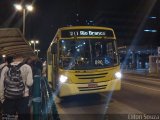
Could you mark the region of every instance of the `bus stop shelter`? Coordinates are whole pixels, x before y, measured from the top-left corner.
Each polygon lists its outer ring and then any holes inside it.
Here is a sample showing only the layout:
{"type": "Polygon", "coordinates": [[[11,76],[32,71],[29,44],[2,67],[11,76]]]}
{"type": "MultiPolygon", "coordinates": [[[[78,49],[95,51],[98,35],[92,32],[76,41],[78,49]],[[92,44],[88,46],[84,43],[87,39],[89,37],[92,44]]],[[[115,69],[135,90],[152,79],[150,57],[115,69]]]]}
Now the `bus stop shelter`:
{"type": "Polygon", "coordinates": [[[26,56],[30,56],[34,55],[34,53],[31,47],[25,39],[21,32],[18,28],[4,28],[0,29],[0,54],[2,58],[2,55],[8,56],[13,55],[16,53],[21,54],[24,56],[24,55],[26,56]]]}

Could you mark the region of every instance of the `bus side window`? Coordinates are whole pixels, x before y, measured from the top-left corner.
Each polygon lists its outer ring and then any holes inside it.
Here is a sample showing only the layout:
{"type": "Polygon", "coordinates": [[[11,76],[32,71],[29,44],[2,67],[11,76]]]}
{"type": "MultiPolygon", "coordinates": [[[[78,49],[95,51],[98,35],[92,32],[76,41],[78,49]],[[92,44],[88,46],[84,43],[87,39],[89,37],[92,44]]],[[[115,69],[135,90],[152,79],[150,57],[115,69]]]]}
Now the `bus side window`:
{"type": "Polygon", "coordinates": [[[52,54],[56,54],[57,52],[57,44],[55,43],[53,43],[51,47],[51,52],[52,54]]]}
{"type": "Polygon", "coordinates": [[[48,52],[48,61],[47,61],[50,66],[52,63],[52,56],[51,52],[48,52]]]}
{"type": "Polygon", "coordinates": [[[52,58],[53,56],[53,63],[56,67],[57,63],[57,43],[53,43],[51,47],[51,53],[53,54],[52,58]]]}
{"type": "Polygon", "coordinates": [[[53,55],[54,65],[57,65],[57,54],[55,54],[53,55]]]}

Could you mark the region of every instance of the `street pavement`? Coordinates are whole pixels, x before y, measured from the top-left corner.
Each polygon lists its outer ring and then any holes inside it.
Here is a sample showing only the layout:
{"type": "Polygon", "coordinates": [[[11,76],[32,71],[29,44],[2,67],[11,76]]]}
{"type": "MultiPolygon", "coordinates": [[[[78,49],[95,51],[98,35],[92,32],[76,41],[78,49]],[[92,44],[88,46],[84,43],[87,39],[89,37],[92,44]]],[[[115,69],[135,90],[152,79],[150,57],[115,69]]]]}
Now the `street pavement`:
{"type": "Polygon", "coordinates": [[[132,117],[132,115],[143,115],[142,118],[147,119],[143,116],[147,114],[158,115],[159,119],[158,118],[156,119],[160,120],[160,79],[158,78],[153,78],[141,75],[141,76],[134,74],[129,73],[125,73],[122,80],[122,89],[119,91],[107,93],[95,94],[84,95],[74,96],[67,97],[59,103],[56,104],[61,120],[130,120],[132,117]]]}

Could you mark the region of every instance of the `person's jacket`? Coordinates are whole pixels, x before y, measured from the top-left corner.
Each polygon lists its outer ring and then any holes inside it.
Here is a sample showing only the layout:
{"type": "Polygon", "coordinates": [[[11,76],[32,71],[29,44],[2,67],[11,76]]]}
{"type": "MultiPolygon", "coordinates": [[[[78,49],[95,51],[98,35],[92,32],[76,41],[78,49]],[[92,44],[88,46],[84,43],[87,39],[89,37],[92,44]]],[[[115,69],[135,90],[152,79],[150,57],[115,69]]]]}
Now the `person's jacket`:
{"type": "MultiPolygon", "coordinates": [[[[33,82],[33,79],[32,70],[30,66],[26,64],[25,64],[21,66],[20,69],[23,81],[25,86],[25,90],[23,96],[25,97],[29,96],[29,87],[32,86],[33,82]]],[[[4,67],[1,73],[0,84],[0,99],[2,103],[4,100],[4,81],[7,76],[7,72],[9,68],[8,67],[7,65],[6,67],[4,67]]],[[[12,62],[11,65],[17,65],[21,62],[12,62]]]]}

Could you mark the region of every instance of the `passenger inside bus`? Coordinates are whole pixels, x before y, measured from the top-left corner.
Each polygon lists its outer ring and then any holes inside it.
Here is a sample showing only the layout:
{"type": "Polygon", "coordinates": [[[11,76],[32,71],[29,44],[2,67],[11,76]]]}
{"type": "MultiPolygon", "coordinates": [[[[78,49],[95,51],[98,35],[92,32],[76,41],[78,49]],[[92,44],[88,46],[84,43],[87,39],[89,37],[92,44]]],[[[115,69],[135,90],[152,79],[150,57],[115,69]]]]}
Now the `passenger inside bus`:
{"type": "Polygon", "coordinates": [[[99,49],[96,49],[95,52],[95,57],[94,61],[95,59],[94,64],[97,66],[101,66],[108,65],[112,65],[113,63],[111,57],[112,56],[109,56],[107,52],[104,52],[99,49]],[[102,55],[102,53],[103,53],[103,54],[102,55]]]}
{"type": "Polygon", "coordinates": [[[96,57],[100,57],[101,56],[100,51],[99,49],[96,49],[96,55],[95,53],[96,57]]]}

